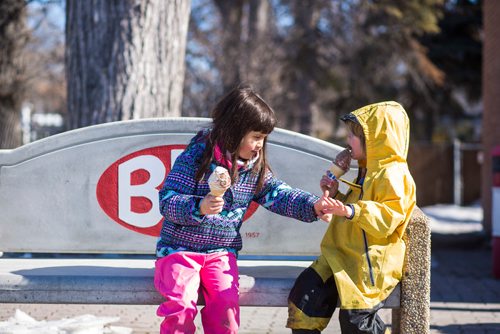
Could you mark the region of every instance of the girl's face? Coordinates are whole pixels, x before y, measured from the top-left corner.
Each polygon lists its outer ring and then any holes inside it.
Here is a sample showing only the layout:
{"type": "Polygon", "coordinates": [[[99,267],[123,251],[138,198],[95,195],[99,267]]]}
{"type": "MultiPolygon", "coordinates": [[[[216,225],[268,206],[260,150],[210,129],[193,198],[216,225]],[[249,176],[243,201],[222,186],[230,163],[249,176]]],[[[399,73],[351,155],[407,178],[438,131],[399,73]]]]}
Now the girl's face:
{"type": "Polygon", "coordinates": [[[351,148],[351,157],[356,160],[362,160],[366,159],[366,153],[363,148],[361,141],[361,139],[353,134],[352,131],[348,131],[347,139],[347,143],[351,148]]]}
{"type": "Polygon", "coordinates": [[[264,140],[268,135],[257,131],[251,131],[245,135],[242,140],[239,150],[238,154],[240,159],[248,160],[254,158],[259,152],[262,148],[264,144],[264,140]]]}

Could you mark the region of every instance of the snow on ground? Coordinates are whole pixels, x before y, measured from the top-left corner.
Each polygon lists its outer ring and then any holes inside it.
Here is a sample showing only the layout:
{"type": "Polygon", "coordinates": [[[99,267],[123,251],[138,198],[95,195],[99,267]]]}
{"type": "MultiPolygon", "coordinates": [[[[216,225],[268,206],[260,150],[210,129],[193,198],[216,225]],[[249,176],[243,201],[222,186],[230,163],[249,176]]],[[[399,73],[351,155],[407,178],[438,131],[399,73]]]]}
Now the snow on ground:
{"type": "Polygon", "coordinates": [[[432,233],[449,234],[472,233],[482,232],[483,228],[482,224],[483,220],[483,209],[479,203],[468,206],[460,206],[452,204],[438,204],[421,208],[424,213],[430,218],[430,223],[432,233]]]}
{"type": "Polygon", "coordinates": [[[50,321],[38,321],[31,317],[17,308],[14,316],[5,321],[0,321],[0,334],[108,334],[128,334],[132,333],[132,329],[125,327],[111,326],[110,323],[117,322],[120,317],[97,317],[93,315],[83,315],[71,318],[64,318],[60,320],[50,321]]]}

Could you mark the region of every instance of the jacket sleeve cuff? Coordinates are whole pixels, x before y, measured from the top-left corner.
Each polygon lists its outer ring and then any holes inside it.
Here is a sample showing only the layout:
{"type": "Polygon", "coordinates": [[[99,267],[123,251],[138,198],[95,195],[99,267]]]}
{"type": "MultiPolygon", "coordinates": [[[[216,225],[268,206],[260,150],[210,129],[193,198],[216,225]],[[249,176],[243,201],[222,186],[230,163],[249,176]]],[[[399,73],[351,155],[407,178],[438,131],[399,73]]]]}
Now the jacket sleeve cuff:
{"type": "Polygon", "coordinates": [[[202,215],[201,212],[200,207],[202,199],[203,198],[195,198],[194,201],[192,217],[197,223],[201,223],[205,217],[205,215],[202,215]]]}
{"type": "Polygon", "coordinates": [[[359,218],[360,214],[360,206],[356,204],[348,204],[346,205],[350,206],[353,211],[352,215],[349,217],[346,218],[352,220],[357,220],[359,218]]]}

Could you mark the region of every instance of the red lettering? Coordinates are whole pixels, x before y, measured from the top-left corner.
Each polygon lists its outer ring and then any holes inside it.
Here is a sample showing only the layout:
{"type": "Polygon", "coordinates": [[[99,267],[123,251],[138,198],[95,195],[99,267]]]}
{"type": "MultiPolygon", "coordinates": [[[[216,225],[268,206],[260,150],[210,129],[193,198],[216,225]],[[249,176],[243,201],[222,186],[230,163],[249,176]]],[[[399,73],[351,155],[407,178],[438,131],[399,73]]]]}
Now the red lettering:
{"type": "MultiPolygon", "coordinates": [[[[161,189],[162,182],[170,171],[171,166],[177,154],[172,154],[173,151],[179,151],[184,149],[187,145],[166,145],[143,149],[124,156],[113,163],[102,173],[96,187],[96,196],[101,209],[115,222],[126,228],[139,233],[152,236],[158,236],[161,230],[162,220],[153,201],[157,201],[156,194],[151,194],[151,189],[155,191],[161,189]],[[138,163],[130,167],[124,172],[128,178],[123,181],[119,190],[120,178],[119,169],[133,160],[138,163]],[[148,185],[147,189],[140,188],[141,185],[146,184],[154,175],[156,180],[153,186],[148,185]],[[158,167],[158,163],[164,166],[159,169],[143,165],[143,161],[153,163],[158,167]],[[127,218],[120,217],[120,212],[125,213],[127,218]],[[166,175],[157,175],[160,169],[166,175]],[[125,206],[119,207],[124,204],[118,201],[127,201],[125,206]],[[157,211],[156,219],[150,219],[157,211]],[[157,171],[153,176],[150,171],[157,171]],[[147,160],[146,156],[151,159],[147,160]]],[[[243,219],[244,222],[253,215],[258,207],[258,203],[252,202],[249,207],[243,219]]],[[[259,238],[259,232],[250,232],[249,238],[259,238]]]]}

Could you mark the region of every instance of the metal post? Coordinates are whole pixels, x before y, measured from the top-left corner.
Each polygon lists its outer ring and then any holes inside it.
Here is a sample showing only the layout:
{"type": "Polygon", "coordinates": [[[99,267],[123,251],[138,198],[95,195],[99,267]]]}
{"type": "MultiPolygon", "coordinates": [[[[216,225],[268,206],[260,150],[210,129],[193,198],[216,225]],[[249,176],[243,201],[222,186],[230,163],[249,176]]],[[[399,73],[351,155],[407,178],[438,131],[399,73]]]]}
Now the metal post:
{"type": "Polygon", "coordinates": [[[27,144],[31,142],[31,116],[33,107],[31,104],[27,103],[22,106],[21,116],[22,116],[21,122],[22,134],[22,141],[23,145],[27,144]]]}
{"type": "Polygon", "coordinates": [[[498,279],[500,279],[500,146],[496,146],[492,151],[492,220],[492,244],[493,248],[492,250],[493,260],[493,276],[498,279]]]}
{"type": "Polygon", "coordinates": [[[462,170],[462,161],[461,144],[458,139],[454,139],[453,144],[453,156],[454,178],[453,176],[454,184],[454,204],[461,207],[463,200],[463,193],[462,170]]]}

